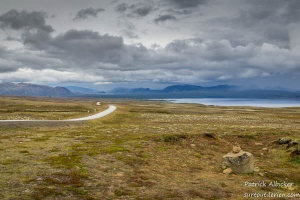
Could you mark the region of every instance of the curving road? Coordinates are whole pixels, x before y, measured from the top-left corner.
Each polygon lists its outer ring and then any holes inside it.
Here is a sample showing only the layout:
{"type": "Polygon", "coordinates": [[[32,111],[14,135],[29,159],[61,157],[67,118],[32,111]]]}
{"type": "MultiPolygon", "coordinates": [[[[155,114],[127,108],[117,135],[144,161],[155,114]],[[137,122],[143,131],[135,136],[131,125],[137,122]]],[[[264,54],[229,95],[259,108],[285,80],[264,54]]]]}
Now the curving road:
{"type": "Polygon", "coordinates": [[[90,120],[94,119],[101,118],[109,114],[110,114],[116,110],[116,106],[110,105],[109,104],[109,108],[106,110],[101,112],[94,115],[93,115],[86,117],[73,119],[61,120],[0,120],[0,122],[58,122],[56,121],[63,122],[80,121],[90,120]]]}

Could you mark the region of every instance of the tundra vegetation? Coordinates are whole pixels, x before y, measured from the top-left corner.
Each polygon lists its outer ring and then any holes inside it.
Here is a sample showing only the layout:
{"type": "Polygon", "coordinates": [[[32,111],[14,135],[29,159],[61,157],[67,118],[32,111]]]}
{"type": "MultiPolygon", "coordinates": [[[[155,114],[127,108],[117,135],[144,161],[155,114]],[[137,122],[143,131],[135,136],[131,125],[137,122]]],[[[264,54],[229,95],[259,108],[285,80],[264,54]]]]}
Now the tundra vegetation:
{"type": "Polygon", "coordinates": [[[300,149],[297,141],[300,141],[300,108],[219,107],[194,104],[177,104],[160,101],[147,101],[116,99],[101,99],[101,106],[96,105],[97,99],[63,99],[7,97],[1,96],[0,101],[0,119],[67,119],[85,116],[107,109],[109,104],[117,106],[117,111],[103,118],[84,122],[16,123],[0,123],[0,199],[28,200],[35,199],[84,199],[89,200],[98,199],[243,199],[245,193],[300,193],[300,149]],[[222,156],[231,151],[234,143],[239,143],[243,150],[251,152],[255,158],[256,169],[254,173],[239,175],[222,174],[222,156]],[[293,183],[291,187],[247,187],[244,182],[263,182],[273,181],[293,183]]]}

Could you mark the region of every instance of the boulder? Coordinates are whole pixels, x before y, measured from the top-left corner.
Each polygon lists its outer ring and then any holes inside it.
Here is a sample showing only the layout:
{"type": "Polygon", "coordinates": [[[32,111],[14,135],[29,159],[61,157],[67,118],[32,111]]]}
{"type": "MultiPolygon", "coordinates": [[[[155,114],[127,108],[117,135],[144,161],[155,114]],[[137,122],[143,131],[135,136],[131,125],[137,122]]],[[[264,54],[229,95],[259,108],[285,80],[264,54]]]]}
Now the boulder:
{"type": "Polygon", "coordinates": [[[293,140],[291,138],[283,137],[285,138],[280,138],[278,141],[279,144],[287,144],[293,140]]]}
{"type": "Polygon", "coordinates": [[[222,168],[224,169],[229,168],[233,171],[232,172],[236,174],[251,173],[254,171],[254,158],[252,154],[248,152],[241,150],[237,153],[234,153],[233,151],[223,156],[222,161],[222,168]]]}

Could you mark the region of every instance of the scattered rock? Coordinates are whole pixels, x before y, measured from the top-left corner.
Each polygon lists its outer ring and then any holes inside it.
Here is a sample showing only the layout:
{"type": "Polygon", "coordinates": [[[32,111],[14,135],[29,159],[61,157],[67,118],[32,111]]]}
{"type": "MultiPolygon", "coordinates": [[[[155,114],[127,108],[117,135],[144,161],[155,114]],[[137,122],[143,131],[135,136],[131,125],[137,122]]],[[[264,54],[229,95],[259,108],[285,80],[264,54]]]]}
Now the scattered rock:
{"type": "Polygon", "coordinates": [[[223,170],[223,174],[231,174],[232,173],[232,169],[230,168],[226,168],[228,169],[223,170]]]}
{"type": "Polygon", "coordinates": [[[262,146],[264,144],[260,143],[255,143],[255,146],[262,146]]]}
{"type": "Polygon", "coordinates": [[[300,147],[297,147],[295,150],[290,153],[290,156],[293,157],[300,156],[300,147]]]}
{"type": "Polygon", "coordinates": [[[189,145],[193,148],[195,148],[197,146],[194,144],[189,145]]]}
{"type": "Polygon", "coordinates": [[[262,151],[268,151],[268,148],[263,148],[262,151]]]}
{"type": "Polygon", "coordinates": [[[216,140],[218,140],[218,137],[213,133],[206,133],[208,132],[204,133],[204,136],[212,138],[216,140]]]}
{"type": "Polygon", "coordinates": [[[32,192],[31,191],[30,189],[27,189],[23,192],[28,193],[32,192]]]}
{"type": "Polygon", "coordinates": [[[266,175],[262,172],[258,173],[260,176],[264,176],[266,175]]]}
{"type": "Polygon", "coordinates": [[[119,172],[114,175],[117,177],[123,177],[124,175],[124,173],[123,172],[119,172]]]}
{"type": "Polygon", "coordinates": [[[285,138],[280,138],[278,141],[279,144],[287,144],[291,141],[293,140],[291,138],[283,137],[285,138]]]}
{"type": "Polygon", "coordinates": [[[251,173],[254,171],[254,158],[252,154],[243,150],[239,149],[240,151],[237,153],[231,152],[223,156],[222,161],[222,168],[224,169],[229,168],[233,171],[232,172],[236,174],[251,173]]]}
{"type": "Polygon", "coordinates": [[[290,147],[298,145],[300,143],[296,140],[291,140],[288,144],[287,148],[291,148],[290,147]]]}
{"type": "Polygon", "coordinates": [[[255,167],[254,170],[254,172],[259,172],[260,171],[258,167],[255,167]]]}
{"type": "Polygon", "coordinates": [[[43,178],[40,177],[35,180],[37,181],[43,181],[43,178]]]}

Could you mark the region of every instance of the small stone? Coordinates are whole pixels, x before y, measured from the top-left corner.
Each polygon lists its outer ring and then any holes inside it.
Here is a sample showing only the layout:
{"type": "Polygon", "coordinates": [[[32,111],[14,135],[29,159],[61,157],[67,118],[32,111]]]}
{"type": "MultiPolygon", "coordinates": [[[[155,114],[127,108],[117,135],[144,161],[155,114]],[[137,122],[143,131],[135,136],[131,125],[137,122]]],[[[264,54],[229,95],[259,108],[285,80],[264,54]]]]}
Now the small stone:
{"type": "Polygon", "coordinates": [[[232,169],[230,168],[226,168],[228,169],[223,170],[223,174],[231,174],[232,173],[232,169]]]}
{"type": "Polygon", "coordinates": [[[262,172],[258,173],[260,176],[264,176],[266,175],[262,172]]]}
{"type": "Polygon", "coordinates": [[[233,146],[233,153],[239,153],[241,151],[241,147],[239,146],[233,146]]]}
{"type": "Polygon", "coordinates": [[[262,151],[268,151],[268,148],[263,148],[262,151]]]}
{"type": "Polygon", "coordinates": [[[28,193],[32,192],[31,191],[30,189],[27,189],[23,192],[28,193]]]}
{"type": "Polygon", "coordinates": [[[255,143],[256,146],[262,146],[264,144],[260,143],[255,143]]]}
{"type": "Polygon", "coordinates": [[[260,171],[258,167],[255,167],[254,170],[254,172],[259,172],[260,171]]]}
{"type": "Polygon", "coordinates": [[[35,180],[37,181],[43,181],[43,178],[40,177],[35,180]]]}
{"type": "Polygon", "coordinates": [[[124,175],[124,173],[120,172],[118,173],[116,173],[115,176],[118,177],[123,177],[124,175]]]}
{"type": "Polygon", "coordinates": [[[262,156],[265,154],[263,153],[259,154],[262,156]]]}
{"type": "Polygon", "coordinates": [[[197,146],[194,144],[189,145],[193,148],[197,146]]]}

